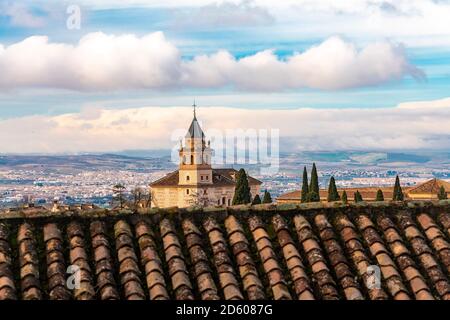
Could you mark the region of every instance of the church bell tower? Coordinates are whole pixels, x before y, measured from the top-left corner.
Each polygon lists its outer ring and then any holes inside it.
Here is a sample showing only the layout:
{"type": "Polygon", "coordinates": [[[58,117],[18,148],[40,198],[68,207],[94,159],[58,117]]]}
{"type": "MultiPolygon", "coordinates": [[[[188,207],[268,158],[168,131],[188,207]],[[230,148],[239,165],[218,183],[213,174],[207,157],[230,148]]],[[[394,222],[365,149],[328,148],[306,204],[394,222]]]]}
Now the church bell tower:
{"type": "Polygon", "coordinates": [[[210,147],[210,142],[206,143],[205,140],[205,136],[196,118],[196,105],[194,100],[193,109],[193,119],[184,140],[184,147],[182,144],[179,151],[180,160],[179,169],[179,185],[193,186],[213,184],[212,166],[211,168],[212,149],[210,147]]]}

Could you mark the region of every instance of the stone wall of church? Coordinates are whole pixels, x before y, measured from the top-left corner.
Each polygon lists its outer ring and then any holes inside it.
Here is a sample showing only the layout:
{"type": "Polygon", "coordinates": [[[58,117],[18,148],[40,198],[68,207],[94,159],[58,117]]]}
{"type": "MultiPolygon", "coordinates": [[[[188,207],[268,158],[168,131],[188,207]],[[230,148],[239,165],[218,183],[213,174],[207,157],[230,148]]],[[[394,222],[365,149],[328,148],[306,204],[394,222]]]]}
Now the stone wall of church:
{"type": "MultiPolygon", "coordinates": [[[[189,187],[170,188],[153,188],[152,193],[152,207],[164,208],[177,206],[181,208],[197,205],[206,206],[212,206],[216,205],[227,206],[232,205],[232,199],[233,201],[235,186],[219,187],[208,186],[198,187],[189,187]]],[[[256,185],[251,187],[251,191],[252,197],[260,193],[260,186],[256,185]]]]}
{"type": "Polygon", "coordinates": [[[152,188],[151,195],[152,195],[152,199],[151,203],[152,207],[166,208],[169,207],[177,206],[178,204],[178,188],[152,188]]]}

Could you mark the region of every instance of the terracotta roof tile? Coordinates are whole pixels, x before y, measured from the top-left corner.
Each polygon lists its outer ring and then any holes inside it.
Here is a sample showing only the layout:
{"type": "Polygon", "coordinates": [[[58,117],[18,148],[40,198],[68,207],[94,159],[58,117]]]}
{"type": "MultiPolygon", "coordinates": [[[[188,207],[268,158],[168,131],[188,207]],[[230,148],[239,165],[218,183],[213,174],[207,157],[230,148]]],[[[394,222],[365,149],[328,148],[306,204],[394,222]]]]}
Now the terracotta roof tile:
{"type": "Polygon", "coordinates": [[[71,298],[71,294],[67,288],[66,283],[66,269],[63,252],[63,240],[61,232],[57,225],[54,223],[50,223],[43,226],[44,240],[46,245],[47,263],[47,275],[48,281],[49,299],[54,300],[67,300],[71,298]]]}
{"type": "Polygon", "coordinates": [[[111,252],[109,241],[106,236],[107,234],[107,229],[105,224],[100,221],[93,221],[90,225],[90,231],[92,246],[94,250],[95,273],[97,278],[97,286],[99,290],[99,295],[101,300],[116,300],[120,298],[114,276],[114,264],[111,252]]]}
{"type": "Polygon", "coordinates": [[[184,232],[185,237],[190,236],[197,239],[193,241],[195,245],[188,246],[190,256],[193,266],[196,271],[196,277],[197,283],[202,300],[218,300],[219,298],[216,285],[215,284],[212,276],[212,272],[209,266],[209,261],[206,254],[203,249],[203,245],[201,239],[201,232],[193,222],[189,219],[184,219],[182,223],[182,227],[184,232]]]}
{"type": "Polygon", "coordinates": [[[433,256],[432,251],[428,246],[422,235],[419,236],[420,232],[417,228],[414,222],[408,214],[403,211],[395,216],[399,227],[410,242],[414,256],[415,256],[425,270],[428,276],[431,280],[431,285],[438,293],[442,299],[450,290],[450,286],[444,274],[433,256]],[[408,237],[406,233],[406,229],[415,229],[415,236],[411,238],[411,232],[408,237]]]}
{"type": "Polygon", "coordinates": [[[326,260],[319,244],[314,237],[310,223],[301,215],[296,215],[294,218],[294,223],[297,234],[302,246],[303,250],[306,254],[306,257],[308,264],[312,270],[314,279],[317,283],[320,289],[323,299],[337,299],[339,296],[334,279],[331,275],[330,270],[326,263],[326,260]]]}
{"type": "Polygon", "coordinates": [[[190,300],[194,299],[192,291],[192,285],[189,278],[184,256],[180,247],[180,243],[176,235],[176,231],[174,225],[169,219],[165,218],[159,224],[161,234],[165,253],[165,260],[168,265],[169,271],[169,276],[170,276],[175,297],[178,300],[190,300]]]}
{"type": "Polygon", "coordinates": [[[243,284],[243,288],[247,295],[248,299],[255,300],[264,299],[265,297],[262,287],[262,284],[259,278],[258,272],[256,268],[255,263],[250,253],[249,242],[245,236],[244,231],[239,221],[232,215],[230,215],[225,219],[224,223],[228,237],[229,243],[237,263],[240,276],[243,284]]]}
{"type": "Polygon", "coordinates": [[[445,212],[440,212],[437,217],[438,220],[441,225],[445,229],[442,231],[446,232],[447,236],[450,237],[450,214],[445,212]]]}
{"type": "Polygon", "coordinates": [[[253,238],[257,247],[260,259],[262,263],[267,277],[273,293],[274,299],[292,299],[287,288],[286,283],[273,248],[268,234],[261,219],[255,215],[248,219],[249,226],[252,231],[253,238]]]}
{"type": "Polygon", "coordinates": [[[8,242],[9,236],[9,232],[8,228],[5,223],[0,222],[0,286],[0,300],[14,300],[17,298],[16,293],[16,287],[14,283],[13,276],[11,271],[12,261],[11,254],[11,250],[10,246],[8,242]]]}
{"type": "Polygon", "coordinates": [[[214,255],[214,261],[223,295],[226,300],[237,299],[242,299],[244,298],[240,290],[236,277],[236,273],[233,267],[228,250],[228,247],[219,225],[215,219],[210,217],[203,220],[203,227],[208,234],[208,238],[214,255]]]}
{"type": "Polygon", "coordinates": [[[80,300],[89,300],[95,298],[95,291],[93,285],[91,270],[88,260],[89,259],[86,253],[85,249],[84,232],[80,223],[73,221],[67,227],[66,233],[70,243],[71,243],[71,248],[69,254],[69,261],[71,265],[75,265],[80,268],[79,274],[80,284],[79,288],[75,287],[73,294],[75,299],[80,300]],[[72,243],[76,243],[76,245],[72,247],[72,243]],[[72,240],[76,237],[76,241],[72,240]]]}
{"type": "Polygon", "coordinates": [[[327,205],[303,206],[285,211],[284,207],[231,209],[221,211],[196,209],[192,216],[185,210],[179,213],[160,211],[156,214],[102,214],[91,216],[92,210],[83,215],[83,209],[77,210],[77,216],[65,216],[61,213],[54,217],[41,219],[37,214],[32,218],[17,217],[12,220],[0,216],[0,299],[130,299],[267,299],[415,299],[419,300],[450,299],[449,271],[450,255],[448,206],[444,202],[423,204],[408,203],[388,207],[376,205],[350,206],[338,209],[327,205]],[[73,264],[79,268],[80,287],[73,291],[68,289],[66,268],[73,264]],[[368,268],[380,267],[381,287],[372,287],[373,275],[368,274],[368,268]]]}
{"type": "Polygon", "coordinates": [[[314,220],[316,225],[319,230],[319,235],[321,239],[336,276],[342,288],[344,288],[344,293],[347,300],[360,300],[364,298],[359,288],[359,284],[355,281],[356,275],[351,271],[350,264],[345,256],[344,251],[337,240],[337,235],[334,233],[332,225],[324,214],[317,214],[314,220]],[[328,230],[327,234],[322,231],[328,230]],[[351,291],[347,289],[352,288],[351,291]]]}
{"type": "Polygon", "coordinates": [[[371,264],[359,237],[356,232],[356,228],[350,220],[344,214],[339,214],[334,220],[335,227],[340,231],[341,238],[343,238],[345,242],[345,251],[350,255],[353,266],[358,272],[358,276],[362,279],[362,282],[368,291],[370,299],[375,300],[389,298],[383,289],[369,286],[367,269],[371,264]]]}
{"type": "Polygon", "coordinates": [[[19,227],[17,238],[19,249],[20,273],[22,297],[25,300],[41,300],[43,297],[40,287],[40,283],[39,264],[35,241],[33,227],[28,223],[22,223],[19,227]]]}

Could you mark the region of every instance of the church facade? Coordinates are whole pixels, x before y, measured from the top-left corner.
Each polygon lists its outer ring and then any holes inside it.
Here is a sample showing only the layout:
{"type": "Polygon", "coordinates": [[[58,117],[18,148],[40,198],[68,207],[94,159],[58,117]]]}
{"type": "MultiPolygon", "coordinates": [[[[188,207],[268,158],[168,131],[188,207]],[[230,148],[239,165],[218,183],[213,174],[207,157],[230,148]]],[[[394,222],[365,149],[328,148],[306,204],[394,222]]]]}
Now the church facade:
{"type": "MultiPolygon", "coordinates": [[[[210,146],[210,141],[206,142],[204,134],[197,120],[194,105],[194,117],[189,128],[184,140],[184,145],[181,145],[179,151],[179,169],[150,184],[150,189],[152,200],[152,207],[166,208],[169,207],[178,207],[182,208],[196,205],[203,206],[230,206],[234,195],[237,171],[231,168],[217,169],[212,168],[211,164],[213,151],[210,146]]],[[[251,190],[252,197],[260,193],[260,187],[262,182],[252,177],[248,176],[249,185],[251,190]]]]}

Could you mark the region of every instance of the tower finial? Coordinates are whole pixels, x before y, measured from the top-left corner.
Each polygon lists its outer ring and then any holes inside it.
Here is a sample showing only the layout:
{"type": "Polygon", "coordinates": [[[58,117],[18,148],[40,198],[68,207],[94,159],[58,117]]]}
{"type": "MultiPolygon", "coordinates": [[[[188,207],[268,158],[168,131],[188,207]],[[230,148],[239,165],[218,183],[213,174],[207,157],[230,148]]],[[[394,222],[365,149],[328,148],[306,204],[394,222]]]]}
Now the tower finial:
{"type": "Polygon", "coordinates": [[[196,107],[195,98],[192,106],[193,106],[194,119],[196,119],[196,107]]]}

